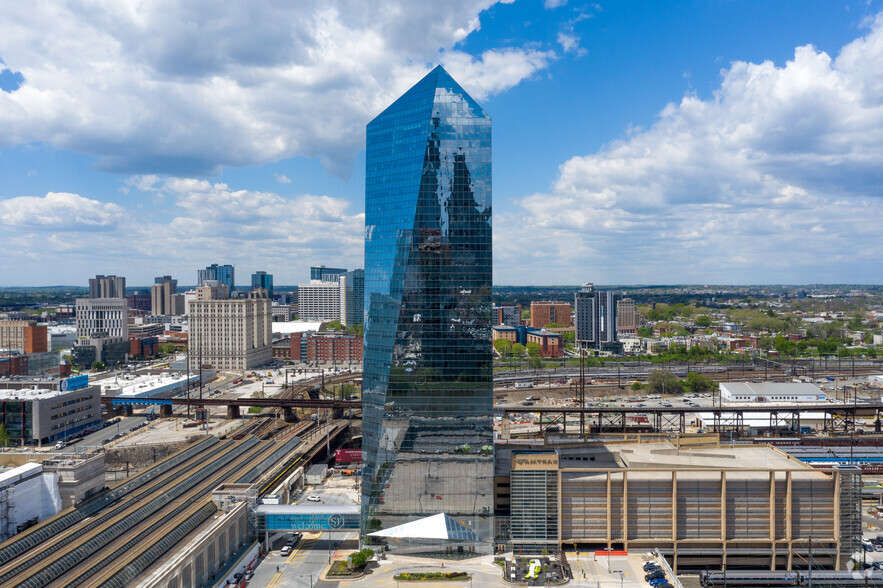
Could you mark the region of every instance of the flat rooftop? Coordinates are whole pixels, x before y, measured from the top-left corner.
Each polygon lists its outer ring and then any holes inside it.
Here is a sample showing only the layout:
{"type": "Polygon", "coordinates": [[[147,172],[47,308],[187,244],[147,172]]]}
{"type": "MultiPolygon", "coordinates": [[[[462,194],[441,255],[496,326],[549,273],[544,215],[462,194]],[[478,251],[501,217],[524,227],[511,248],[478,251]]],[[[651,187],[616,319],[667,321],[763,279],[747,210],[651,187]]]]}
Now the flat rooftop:
{"type": "Polygon", "coordinates": [[[607,447],[615,454],[622,468],[653,468],[676,469],[680,468],[723,469],[737,468],[759,470],[809,470],[808,466],[771,447],[760,445],[753,445],[706,447],[695,448],[683,447],[679,449],[669,441],[621,445],[611,445],[607,447]]]}
{"type": "MultiPolygon", "coordinates": [[[[169,386],[182,385],[186,382],[187,378],[186,374],[174,372],[164,372],[152,375],[127,373],[108,377],[94,382],[101,387],[102,395],[131,396],[150,396],[152,392],[169,386]]],[[[190,379],[198,386],[199,374],[192,374],[190,379]]]]}
{"type": "Polygon", "coordinates": [[[69,393],[60,391],[41,388],[35,389],[0,389],[0,400],[24,400],[47,399],[67,394],[69,393]]]}
{"type": "Polygon", "coordinates": [[[745,396],[818,396],[820,400],[824,400],[825,396],[824,392],[812,383],[802,382],[764,382],[760,383],[746,382],[722,382],[720,385],[722,391],[728,392],[732,395],[745,396]]]}

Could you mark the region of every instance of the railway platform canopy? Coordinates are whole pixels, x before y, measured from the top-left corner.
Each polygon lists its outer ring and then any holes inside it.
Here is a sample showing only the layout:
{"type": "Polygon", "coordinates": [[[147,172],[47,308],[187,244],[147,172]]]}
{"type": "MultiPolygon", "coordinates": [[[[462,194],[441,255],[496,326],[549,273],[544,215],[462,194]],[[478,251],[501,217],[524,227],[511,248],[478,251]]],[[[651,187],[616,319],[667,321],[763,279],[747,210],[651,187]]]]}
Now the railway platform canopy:
{"type": "Polygon", "coordinates": [[[256,509],[259,531],[275,532],[358,531],[360,527],[360,505],[304,504],[292,504],[290,505],[259,505],[256,509]]]}

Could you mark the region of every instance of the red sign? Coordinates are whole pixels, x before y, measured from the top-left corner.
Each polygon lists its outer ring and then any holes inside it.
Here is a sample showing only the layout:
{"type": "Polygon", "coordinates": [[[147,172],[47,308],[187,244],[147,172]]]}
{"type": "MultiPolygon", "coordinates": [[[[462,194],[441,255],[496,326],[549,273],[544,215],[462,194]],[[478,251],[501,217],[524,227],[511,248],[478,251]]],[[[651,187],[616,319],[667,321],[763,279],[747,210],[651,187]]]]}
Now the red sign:
{"type": "Polygon", "coordinates": [[[362,449],[337,449],[335,453],[335,463],[341,463],[362,462],[362,449]]]}

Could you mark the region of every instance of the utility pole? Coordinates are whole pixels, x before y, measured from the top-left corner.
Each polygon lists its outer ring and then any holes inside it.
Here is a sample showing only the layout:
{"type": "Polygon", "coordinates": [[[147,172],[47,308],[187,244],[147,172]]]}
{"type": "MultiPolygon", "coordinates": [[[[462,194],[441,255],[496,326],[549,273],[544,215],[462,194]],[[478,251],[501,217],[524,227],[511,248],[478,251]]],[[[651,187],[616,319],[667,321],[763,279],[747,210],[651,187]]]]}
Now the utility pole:
{"type": "Polygon", "coordinates": [[[190,398],[190,390],[191,382],[190,378],[191,376],[190,370],[189,355],[189,345],[185,357],[187,365],[187,379],[186,386],[187,408],[187,419],[189,420],[191,417],[191,407],[189,402],[190,398]]]}
{"type": "Polygon", "coordinates": [[[585,436],[585,362],[584,349],[580,346],[580,381],[579,386],[580,418],[579,425],[580,437],[582,440],[585,436]]]}

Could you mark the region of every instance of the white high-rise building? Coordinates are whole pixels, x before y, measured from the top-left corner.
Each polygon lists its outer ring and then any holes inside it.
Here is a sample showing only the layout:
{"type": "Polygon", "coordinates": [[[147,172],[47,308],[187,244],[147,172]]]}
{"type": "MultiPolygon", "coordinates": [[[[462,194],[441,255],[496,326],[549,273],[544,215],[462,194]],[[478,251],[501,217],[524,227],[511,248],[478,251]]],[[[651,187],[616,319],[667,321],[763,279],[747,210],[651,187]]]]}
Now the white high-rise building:
{"type": "Polygon", "coordinates": [[[128,339],[127,302],[126,298],[85,298],[76,300],[76,322],[78,338],[103,338],[128,339]]]}
{"type": "Polygon", "coordinates": [[[325,281],[311,280],[310,284],[298,285],[298,315],[301,320],[310,321],[332,321],[341,319],[341,305],[347,301],[341,297],[341,286],[339,281],[325,281]]]}

